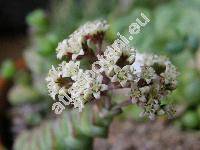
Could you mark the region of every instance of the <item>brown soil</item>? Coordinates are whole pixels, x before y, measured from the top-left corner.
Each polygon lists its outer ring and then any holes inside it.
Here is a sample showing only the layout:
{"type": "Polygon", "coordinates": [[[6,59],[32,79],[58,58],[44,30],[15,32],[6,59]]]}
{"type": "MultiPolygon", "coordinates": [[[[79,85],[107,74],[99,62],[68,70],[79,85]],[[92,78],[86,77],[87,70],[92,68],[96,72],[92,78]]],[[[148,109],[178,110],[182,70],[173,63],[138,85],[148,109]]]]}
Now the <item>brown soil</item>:
{"type": "Polygon", "coordinates": [[[95,142],[94,146],[94,150],[200,150],[200,133],[199,131],[187,132],[180,131],[174,127],[173,127],[169,125],[165,125],[160,121],[141,123],[134,122],[129,120],[124,122],[114,121],[110,129],[110,132],[108,140],[102,139],[96,139],[95,142]]]}

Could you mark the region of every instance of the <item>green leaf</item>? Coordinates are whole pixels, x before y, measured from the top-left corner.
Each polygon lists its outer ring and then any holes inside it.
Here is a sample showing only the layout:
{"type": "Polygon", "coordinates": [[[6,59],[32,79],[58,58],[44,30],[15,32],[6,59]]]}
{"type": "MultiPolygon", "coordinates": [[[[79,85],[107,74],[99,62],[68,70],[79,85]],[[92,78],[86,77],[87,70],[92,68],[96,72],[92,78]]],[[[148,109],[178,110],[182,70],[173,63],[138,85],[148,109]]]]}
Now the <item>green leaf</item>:
{"type": "Polygon", "coordinates": [[[42,33],[47,31],[49,22],[48,21],[48,20],[43,10],[39,9],[32,12],[32,13],[27,16],[26,20],[28,24],[37,30],[37,31],[42,33]]]}
{"type": "Polygon", "coordinates": [[[37,91],[30,87],[26,85],[15,85],[15,87],[14,85],[10,91],[8,96],[10,101],[12,105],[19,105],[25,103],[31,103],[36,102],[40,100],[40,96],[38,95],[37,91]]]}
{"type": "Polygon", "coordinates": [[[54,34],[47,34],[46,36],[39,38],[35,39],[37,40],[37,44],[38,48],[37,49],[38,53],[42,56],[50,56],[54,54],[55,54],[55,50],[58,44],[58,37],[54,34]]]}
{"type": "Polygon", "coordinates": [[[184,45],[185,46],[183,41],[173,41],[169,43],[168,42],[165,48],[166,51],[171,54],[177,54],[181,53],[184,49],[184,45]]]}
{"type": "Polygon", "coordinates": [[[14,62],[11,60],[8,60],[4,61],[1,67],[0,73],[1,71],[1,76],[7,79],[11,79],[15,74],[16,70],[14,62]]]}
{"type": "Polygon", "coordinates": [[[189,111],[187,112],[186,112],[182,118],[182,122],[185,127],[190,129],[194,129],[194,128],[198,127],[199,121],[199,119],[197,113],[193,111],[189,111]]]}
{"type": "Polygon", "coordinates": [[[185,94],[187,102],[189,102],[189,104],[191,104],[195,105],[199,103],[200,99],[200,80],[194,80],[186,87],[185,92],[185,94]]]}

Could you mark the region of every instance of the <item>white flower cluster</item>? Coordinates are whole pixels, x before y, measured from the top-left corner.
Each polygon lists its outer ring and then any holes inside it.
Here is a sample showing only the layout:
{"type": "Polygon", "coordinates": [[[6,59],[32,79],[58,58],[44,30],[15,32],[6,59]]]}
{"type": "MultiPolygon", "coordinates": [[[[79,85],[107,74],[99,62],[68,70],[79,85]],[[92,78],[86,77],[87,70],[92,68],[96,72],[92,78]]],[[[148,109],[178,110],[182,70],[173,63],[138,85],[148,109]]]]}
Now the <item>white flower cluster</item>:
{"type": "Polygon", "coordinates": [[[83,44],[86,37],[95,35],[97,40],[100,32],[105,32],[108,27],[105,21],[96,21],[87,23],[81,27],[71,35],[69,39],[66,39],[58,45],[57,52],[58,59],[67,53],[72,53],[71,61],[67,62],[63,61],[57,68],[52,67],[49,71],[49,74],[47,78],[49,94],[53,99],[66,94],[70,96],[69,104],[72,104],[76,108],[82,109],[85,103],[91,100],[100,99],[102,94],[105,96],[110,87],[119,88],[131,88],[130,97],[133,103],[136,104],[144,109],[144,115],[148,115],[150,118],[154,118],[155,115],[166,110],[162,106],[161,99],[170,93],[170,91],[174,90],[177,84],[176,79],[178,75],[176,69],[167,58],[154,55],[148,55],[137,53],[135,49],[128,46],[124,45],[118,41],[113,43],[111,46],[107,46],[106,50],[96,56],[96,58],[91,65],[91,70],[84,70],[80,68],[81,59],[80,61],[74,60],[80,55],[84,54],[84,50],[87,51],[87,48],[83,50],[83,44]]]}
{"type": "Polygon", "coordinates": [[[144,112],[141,114],[149,116],[149,118],[154,119],[157,114],[161,114],[164,113],[168,114],[167,110],[163,104],[162,106],[161,100],[166,96],[173,90],[176,88],[177,84],[177,77],[179,74],[176,69],[175,67],[166,57],[154,55],[146,55],[138,54],[139,57],[136,60],[133,66],[135,69],[137,76],[137,82],[132,83],[131,92],[132,102],[137,104],[141,107],[144,108],[144,112]]]}
{"type": "Polygon", "coordinates": [[[46,79],[47,83],[47,87],[50,95],[54,100],[60,96],[64,96],[68,94],[70,96],[70,100],[68,100],[70,104],[74,105],[74,108],[79,108],[79,110],[83,108],[83,103],[89,98],[93,96],[94,98],[99,99],[100,97],[100,92],[107,89],[107,85],[103,84],[102,85],[103,77],[101,74],[92,74],[88,71],[83,71],[80,67],[80,61],[76,61],[76,58],[81,55],[84,55],[84,51],[83,44],[88,40],[92,40],[95,42],[101,42],[102,36],[109,26],[106,21],[96,20],[98,21],[89,22],[79,28],[66,39],[59,43],[57,49],[56,48],[57,54],[57,58],[60,59],[65,55],[70,54],[72,55],[72,60],[68,62],[64,61],[56,67],[52,66],[46,79]]]}
{"type": "Polygon", "coordinates": [[[92,70],[88,70],[84,71],[81,69],[79,67],[80,62],[70,61],[67,64],[64,60],[56,69],[53,65],[52,67],[53,68],[49,70],[48,78],[47,76],[46,81],[48,82],[47,86],[49,93],[49,95],[55,100],[57,94],[58,98],[60,96],[70,95],[70,104],[73,104],[75,108],[79,108],[79,110],[83,108],[83,106],[84,102],[89,101],[87,100],[92,98],[96,99],[99,99],[100,97],[101,92],[107,90],[108,86],[105,84],[103,84],[103,77],[101,74],[93,73],[89,72],[92,70]]]}
{"type": "Polygon", "coordinates": [[[101,21],[99,20],[98,20],[91,22],[87,22],[87,23],[80,27],[74,32],[70,35],[68,39],[64,39],[63,41],[59,43],[57,49],[56,48],[57,54],[57,58],[60,59],[65,55],[70,54],[72,54],[72,60],[75,60],[78,56],[83,55],[84,55],[84,50],[83,45],[85,41],[86,43],[88,39],[95,39],[95,37],[98,37],[98,34],[102,34],[107,30],[109,26],[105,20],[101,21]]]}
{"type": "Polygon", "coordinates": [[[82,101],[86,101],[91,98],[99,99],[101,91],[104,91],[108,89],[107,85],[103,84],[103,76],[100,74],[95,74],[97,73],[92,74],[88,71],[85,71],[84,73],[83,71],[77,80],[68,90],[70,94],[73,98],[77,98],[78,97],[82,99],[82,101]]]}
{"type": "Polygon", "coordinates": [[[134,76],[133,74],[133,70],[131,66],[133,63],[135,59],[135,55],[136,53],[135,49],[125,46],[124,47],[119,43],[114,43],[110,46],[108,46],[103,55],[98,55],[98,61],[96,62],[100,67],[99,71],[101,72],[105,72],[106,75],[109,79],[110,77],[111,82],[119,82],[123,88],[124,87],[127,86],[128,82],[133,80],[134,76]],[[122,66],[124,67],[121,67],[122,66]]]}
{"type": "Polygon", "coordinates": [[[148,115],[150,118],[154,118],[156,114],[165,111],[160,107],[162,106],[161,102],[162,98],[168,95],[170,91],[174,90],[177,84],[177,79],[178,73],[176,69],[167,58],[161,56],[153,55],[142,54],[138,53],[136,54],[135,50],[127,46],[122,48],[120,44],[115,48],[109,46],[105,51],[103,56],[98,56],[99,62],[98,64],[102,67],[100,71],[104,71],[106,75],[110,80],[111,82],[118,83],[123,87],[130,87],[131,91],[130,95],[133,103],[135,103],[144,109],[144,115],[148,115]]]}
{"type": "Polygon", "coordinates": [[[63,92],[63,91],[67,91],[67,87],[69,87],[72,83],[72,81],[76,79],[79,71],[79,66],[80,62],[77,62],[71,61],[67,63],[64,60],[56,69],[53,65],[52,67],[49,71],[49,73],[47,77],[46,76],[46,81],[48,82],[47,86],[49,93],[49,94],[54,100],[56,99],[56,95],[63,92]]]}

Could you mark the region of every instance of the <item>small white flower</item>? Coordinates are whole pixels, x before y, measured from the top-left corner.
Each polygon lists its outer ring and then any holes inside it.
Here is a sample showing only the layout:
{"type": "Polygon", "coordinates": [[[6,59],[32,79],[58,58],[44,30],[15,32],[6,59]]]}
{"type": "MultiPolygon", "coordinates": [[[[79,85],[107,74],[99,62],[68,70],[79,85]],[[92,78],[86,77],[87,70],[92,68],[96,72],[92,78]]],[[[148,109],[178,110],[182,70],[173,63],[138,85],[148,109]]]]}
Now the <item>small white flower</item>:
{"type": "Polygon", "coordinates": [[[79,66],[80,68],[80,62],[78,61],[74,62],[76,61],[69,61],[68,63],[64,61],[59,65],[60,73],[61,71],[61,75],[64,79],[64,77],[70,77],[73,79],[71,80],[76,80],[79,70],[80,72],[79,66]]]}
{"type": "Polygon", "coordinates": [[[84,52],[82,48],[82,37],[81,39],[79,35],[75,36],[76,34],[75,35],[71,35],[71,38],[69,39],[65,39],[61,42],[59,43],[57,49],[56,47],[57,54],[57,58],[60,59],[65,55],[70,54],[72,54],[72,60],[75,60],[78,56],[83,55],[84,55],[84,52]],[[76,42],[79,41],[81,42],[76,42]]]}
{"type": "Polygon", "coordinates": [[[55,97],[57,93],[58,95],[60,88],[61,88],[57,82],[57,81],[60,77],[60,75],[61,75],[59,71],[55,69],[55,68],[52,64],[52,67],[49,71],[47,78],[46,76],[46,81],[48,82],[47,86],[48,90],[50,96],[55,100],[55,97]]]}
{"type": "Polygon", "coordinates": [[[139,78],[145,79],[145,80],[147,83],[148,85],[150,83],[152,79],[156,78],[156,76],[155,72],[153,68],[148,66],[143,66],[141,70],[141,72],[139,76],[141,77],[139,78]]]}
{"type": "Polygon", "coordinates": [[[84,107],[83,101],[81,97],[76,97],[78,98],[71,99],[73,100],[71,104],[75,105],[74,106],[74,108],[78,108],[80,113],[84,107]]]}
{"type": "Polygon", "coordinates": [[[108,89],[108,86],[104,84],[103,83],[102,85],[103,77],[102,75],[97,75],[97,77],[93,79],[92,83],[91,84],[91,89],[93,96],[97,99],[101,98],[100,97],[101,90],[102,91],[104,91],[108,89]]]}
{"type": "Polygon", "coordinates": [[[135,57],[135,61],[132,65],[132,67],[131,67],[133,71],[137,74],[141,72],[142,68],[142,67],[144,64],[144,55],[137,52],[135,57]]]}
{"type": "Polygon", "coordinates": [[[61,42],[59,42],[57,49],[56,47],[57,58],[60,59],[65,55],[67,54],[67,40],[66,39],[64,40],[61,42]]]}
{"type": "Polygon", "coordinates": [[[127,60],[131,65],[135,60],[136,54],[136,50],[135,49],[128,46],[127,46],[123,48],[125,49],[121,50],[123,51],[123,55],[128,57],[127,60]]]}
{"type": "Polygon", "coordinates": [[[148,85],[147,87],[139,88],[138,88],[136,83],[135,83],[131,85],[131,91],[130,95],[132,99],[132,103],[137,103],[138,101],[142,102],[146,102],[147,101],[145,96],[146,94],[147,92],[148,94],[149,89],[148,85]]]}
{"type": "Polygon", "coordinates": [[[96,32],[104,32],[108,29],[109,25],[108,26],[107,21],[103,20],[96,20],[92,22],[88,22],[86,23],[77,30],[84,33],[84,35],[89,35],[87,34],[93,35],[98,33],[96,32]]]}
{"type": "Polygon", "coordinates": [[[73,108],[78,108],[79,110],[79,112],[81,112],[84,106],[83,101],[80,97],[72,98],[67,94],[66,89],[62,88],[61,88],[59,92],[59,93],[58,97],[60,102],[61,100],[64,104],[65,105],[72,105],[75,107],[73,108]]]}
{"type": "Polygon", "coordinates": [[[104,32],[108,29],[108,25],[106,21],[102,21],[96,20],[98,21],[89,22],[80,27],[70,35],[68,39],[64,39],[63,41],[59,43],[57,49],[56,48],[57,54],[57,58],[60,59],[65,55],[70,54],[72,54],[72,60],[74,60],[79,56],[84,55],[84,51],[82,45],[85,41],[85,36],[89,35],[92,36],[98,33],[99,32],[104,32]]]}
{"type": "Polygon", "coordinates": [[[112,76],[114,72],[114,68],[116,65],[115,66],[116,62],[116,58],[114,57],[106,57],[106,59],[103,55],[99,56],[98,54],[97,58],[98,56],[98,60],[97,65],[98,63],[101,67],[101,69],[100,70],[105,72],[107,76],[112,76]]]}
{"type": "Polygon", "coordinates": [[[170,61],[166,58],[168,57],[155,55],[147,54],[143,54],[144,64],[148,66],[151,66],[155,64],[156,63],[160,64],[161,65],[165,65],[166,63],[166,62],[170,61]]]}
{"type": "Polygon", "coordinates": [[[83,100],[87,100],[88,97],[86,96],[86,92],[90,87],[90,83],[92,79],[91,78],[87,73],[83,72],[82,72],[78,74],[77,79],[68,90],[68,91],[71,95],[72,98],[82,97],[83,100]]]}
{"type": "Polygon", "coordinates": [[[176,69],[176,67],[169,62],[166,64],[166,69],[164,73],[161,73],[161,76],[164,77],[165,81],[165,84],[172,84],[174,86],[178,85],[177,84],[177,78],[179,74],[176,69]]]}
{"type": "Polygon", "coordinates": [[[103,84],[102,85],[103,77],[103,76],[99,74],[95,74],[95,76],[91,76],[88,72],[85,72],[79,80],[76,81],[69,90],[70,94],[74,97],[72,98],[81,97],[86,101],[91,98],[92,94],[97,100],[98,98],[99,100],[101,91],[104,91],[108,89],[107,85],[103,84]]]}
{"type": "Polygon", "coordinates": [[[130,72],[130,67],[131,66],[127,65],[125,66],[122,68],[121,68],[117,66],[114,67],[114,70],[115,74],[112,78],[111,76],[111,82],[119,82],[123,88],[124,87],[127,85],[128,81],[133,79],[133,77],[130,72]]]}
{"type": "Polygon", "coordinates": [[[76,60],[78,56],[84,55],[84,53],[83,49],[79,49],[81,50],[77,52],[77,53],[73,51],[72,58],[72,60],[76,60]]]}
{"type": "Polygon", "coordinates": [[[116,42],[111,45],[113,46],[108,46],[104,53],[104,56],[107,58],[114,57],[117,63],[118,58],[119,59],[121,59],[119,58],[123,56],[127,57],[126,60],[130,63],[128,64],[132,64],[133,63],[135,59],[136,51],[135,49],[130,47],[131,46],[120,44],[122,43],[116,43],[116,42]],[[113,45],[116,44],[118,45],[113,45]]]}
{"type": "Polygon", "coordinates": [[[116,62],[122,54],[122,53],[121,49],[116,49],[110,46],[108,46],[105,51],[104,54],[104,56],[108,59],[112,58],[115,59],[116,62]]]}

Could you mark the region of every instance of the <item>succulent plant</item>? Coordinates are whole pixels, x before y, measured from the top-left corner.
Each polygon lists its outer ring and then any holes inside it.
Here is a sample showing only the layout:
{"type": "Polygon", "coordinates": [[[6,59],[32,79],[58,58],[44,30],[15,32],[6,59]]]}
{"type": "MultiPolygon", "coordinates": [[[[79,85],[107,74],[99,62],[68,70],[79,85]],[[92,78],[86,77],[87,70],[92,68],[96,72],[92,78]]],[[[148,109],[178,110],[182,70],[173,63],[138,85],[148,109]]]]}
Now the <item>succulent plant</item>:
{"type": "Polygon", "coordinates": [[[52,66],[46,79],[49,94],[54,100],[52,107],[56,114],[64,113],[60,116],[55,116],[58,119],[47,121],[38,127],[30,131],[24,131],[17,139],[14,146],[16,150],[23,148],[36,149],[92,149],[93,141],[95,137],[107,137],[109,127],[114,117],[123,112],[123,107],[135,104],[143,109],[142,115],[147,115],[150,119],[154,119],[158,115],[165,114],[171,116],[173,113],[172,109],[166,103],[164,98],[176,88],[177,81],[176,80],[178,74],[176,69],[166,57],[148,54],[142,54],[137,52],[134,48],[115,41],[112,45],[108,46],[103,45],[105,33],[109,26],[105,20],[97,20],[92,22],[88,22],[79,28],[66,39],[59,43],[56,50],[58,59],[65,59],[56,67],[52,66]],[[126,89],[126,100],[115,101],[111,98],[115,90],[122,90],[126,89]],[[84,64],[84,59],[87,60],[89,65],[84,64]],[[73,111],[72,107],[79,109],[73,111]],[[23,140],[30,139],[28,143],[23,140]],[[64,111],[66,106],[68,110],[64,111]]]}

